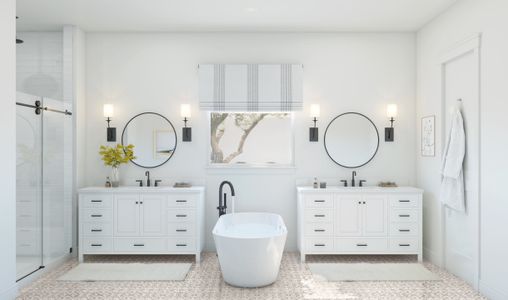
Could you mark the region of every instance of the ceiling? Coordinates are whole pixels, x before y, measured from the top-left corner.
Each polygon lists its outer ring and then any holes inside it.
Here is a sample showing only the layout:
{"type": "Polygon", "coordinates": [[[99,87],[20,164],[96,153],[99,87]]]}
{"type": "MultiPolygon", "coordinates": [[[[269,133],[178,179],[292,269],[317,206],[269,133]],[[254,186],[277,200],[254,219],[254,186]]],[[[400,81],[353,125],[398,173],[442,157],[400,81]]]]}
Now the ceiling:
{"type": "Polygon", "coordinates": [[[216,32],[220,31],[235,32],[257,31],[268,32],[408,32],[415,31],[459,0],[17,0],[18,31],[37,30],[59,30],[63,24],[77,25],[86,31],[131,31],[216,32]]]}

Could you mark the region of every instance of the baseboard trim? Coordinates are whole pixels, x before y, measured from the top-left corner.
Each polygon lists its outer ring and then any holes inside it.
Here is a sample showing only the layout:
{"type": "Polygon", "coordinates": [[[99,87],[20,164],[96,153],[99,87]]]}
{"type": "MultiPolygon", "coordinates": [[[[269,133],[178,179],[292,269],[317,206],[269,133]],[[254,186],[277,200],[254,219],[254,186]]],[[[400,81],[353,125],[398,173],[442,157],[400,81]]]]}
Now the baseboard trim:
{"type": "Polygon", "coordinates": [[[18,286],[15,284],[9,288],[8,289],[1,292],[0,295],[0,299],[11,300],[15,299],[17,297],[18,293],[18,286]]]}
{"type": "Polygon", "coordinates": [[[423,250],[423,254],[424,260],[429,261],[435,265],[442,267],[442,260],[440,255],[439,255],[434,251],[428,248],[424,247],[423,250]]]}
{"type": "Polygon", "coordinates": [[[495,300],[499,300],[508,299],[508,291],[504,291],[504,292],[490,286],[481,280],[480,279],[479,285],[479,289],[481,294],[485,296],[489,299],[495,300]]]}

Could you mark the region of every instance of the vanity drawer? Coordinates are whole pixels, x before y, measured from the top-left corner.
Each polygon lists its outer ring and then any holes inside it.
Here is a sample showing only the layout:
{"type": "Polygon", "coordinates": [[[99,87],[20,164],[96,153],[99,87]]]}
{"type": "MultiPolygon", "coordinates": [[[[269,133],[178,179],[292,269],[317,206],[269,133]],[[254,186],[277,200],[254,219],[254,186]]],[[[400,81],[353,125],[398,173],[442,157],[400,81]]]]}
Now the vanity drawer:
{"type": "Polygon", "coordinates": [[[336,250],[344,252],[382,252],[388,250],[388,240],[384,238],[341,238],[336,240],[336,250]]]}
{"type": "Polygon", "coordinates": [[[196,251],[195,240],[194,238],[172,238],[168,239],[167,244],[168,251],[173,252],[194,252],[196,251]]]}
{"type": "Polygon", "coordinates": [[[313,194],[311,195],[306,195],[304,196],[305,206],[309,208],[333,208],[334,206],[333,198],[331,194],[313,194]]]}
{"type": "Polygon", "coordinates": [[[334,248],[334,243],[333,238],[312,238],[306,240],[306,251],[311,252],[333,252],[334,248]]]}
{"type": "Polygon", "coordinates": [[[83,241],[83,245],[79,245],[83,250],[84,253],[101,252],[109,252],[113,250],[113,246],[112,239],[110,238],[84,238],[83,241]]]}
{"type": "Polygon", "coordinates": [[[393,207],[406,208],[415,208],[419,207],[419,196],[417,195],[406,194],[403,194],[399,195],[392,195],[389,197],[390,201],[390,205],[393,207]]]}
{"type": "Polygon", "coordinates": [[[310,223],[304,225],[305,227],[305,235],[310,236],[332,236],[333,234],[333,223],[310,223]]]}
{"type": "Polygon", "coordinates": [[[168,222],[172,223],[173,222],[194,222],[195,218],[195,211],[193,210],[186,210],[183,209],[179,210],[168,210],[167,214],[168,220],[168,222]]]}
{"type": "Polygon", "coordinates": [[[180,208],[195,207],[198,197],[198,195],[190,194],[175,194],[173,195],[168,195],[167,206],[169,208],[180,208]]]}
{"type": "Polygon", "coordinates": [[[112,210],[110,209],[84,209],[83,212],[83,221],[86,222],[111,222],[112,220],[112,210]]]}
{"type": "Polygon", "coordinates": [[[83,223],[83,228],[82,226],[83,231],[81,234],[88,236],[111,236],[112,234],[112,224],[110,223],[83,223]]]}
{"type": "Polygon", "coordinates": [[[114,238],[114,250],[120,252],[162,252],[166,250],[165,239],[159,238],[114,238]]]}
{"type": "Polygon", "coordinates": [[[88,208],[111,208],[112,206],[113,198],[111,195],[97,194],[93,194],[91,195],[84,195],[82,199],[82,203],[83,207],[88,208]]]}
{"type": "Polygon", "coordinates": [[[419,231],[418,224],[416,223],[409,223],[403,222],[405,223],[391,223],[390,226],[390,235],[400,236],[404,236],[409,235],[409,236],[418,235],[419,231]]]}
{"type": "Polygon", "coordinates": [[[195,227],[194,223],[189,223],[182,222],[178,223],[169,223],[168,226],[168,235],[173,236],[191,236],[195,235],[195,227]]]}
{"type": "Polygon", "coordinates": [[[390,212],[390,221],[393,222],[417,222],[419,218],[420,211],[415,209],[394,209],[392,208],[390,212]]]}
{"type": "Polygon", "coordinates": [[[417,238],[399,238],[395,239],[390,239],[390,250],[396,252],[414,252],[418,251],[419,244],[417,238]]]}
{"type": "Polygon", "coordinates": [[[321,222],[333,222],[333,217],[334,211],[330,209],[310,209],[305,211],[305,221],[310,223],[321,222]]]}

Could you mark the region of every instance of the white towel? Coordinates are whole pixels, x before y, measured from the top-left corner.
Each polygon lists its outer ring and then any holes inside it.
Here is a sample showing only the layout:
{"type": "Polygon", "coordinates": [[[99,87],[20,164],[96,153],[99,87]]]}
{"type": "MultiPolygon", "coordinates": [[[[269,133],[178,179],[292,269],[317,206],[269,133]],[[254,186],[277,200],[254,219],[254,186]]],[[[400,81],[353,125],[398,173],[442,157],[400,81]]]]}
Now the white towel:
{"type": "Polygon", "coordinates": [[[451,115],[451,127],[443,157],[442,170],[441,168],[442,178],[440,200],[446,206],[460,212],[465,212],[464,180],[463,173],[463,164],[465,156],[466,144],[463,120],[459,107],[455,107],[451,115]]]}

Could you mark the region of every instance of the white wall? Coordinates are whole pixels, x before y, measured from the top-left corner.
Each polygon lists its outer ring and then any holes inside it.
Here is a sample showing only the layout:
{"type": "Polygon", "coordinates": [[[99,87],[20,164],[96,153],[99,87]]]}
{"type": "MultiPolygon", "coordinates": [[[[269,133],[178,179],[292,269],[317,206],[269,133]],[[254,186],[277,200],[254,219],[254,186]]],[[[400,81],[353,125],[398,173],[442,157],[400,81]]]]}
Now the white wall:
{"type": "Polygon", "coordinates": [[[0,111],[0,122],[2,145],[0,148],[0,156],[2,159],[2,171],[0,174],[0,190],[2,191],[0,217],[0,299],[11,299],[15,294],[16,260],[15,249],[16,251],[15,222],[16,208],[15,204],[16,178],[16,147],[15,123],[16,109],[15,103],[16,95],[16,61],[15,24],[16,0],[5,0],[0,2],[0,98],[2,102],[2,108],[0,111]]]}
{"type": "Polygon", "coordinates": [[[417,88],[418,92],[417,103],[417,134],[420,132],[419,121],[422,116],[435,114],[437,123],[436,139],[437,143],[437,156],[433,158],[423,158],[417,155],[417,185],[426,191],[424,199],[424,229],[425,235],[424,246],[428,257],[438,264],[442,262],[441,226],[438,199],[440,180],[439,172],[441,157],[441,110],[441,77],[439,65],[439,59],[442,53],[452,46],[454,42],[458,42],[476,33],[482,33],[481,58],[482,62],[481,71],[482,80],[481,103],[481,252],[480,288],[483,293],[493,299],[508,299],[508,290],[506,280],[508,240],[504,231],[508,226],[508,204],[503,187],[506,183],[508,164],[506,155],[508,147],[506,115],[508,111],[508,91],[506,84],[508,65],[508,20],[505,15],[508,10],[508,2],[503,0],[464,0],[459,2],[445,13],[419,31],[417,37],[417,88]]]}
{"type": "MultiPolygon", "coordinates": [[[[282,214],[289,229],[287,250],[296,250],[296,207],[295,184],[304,182],[309,183],[314,176],[327,180],[330,185],[337,185],[340,179],[350,178],[350,171],[337,166],[327,157],[322,142],[327,123],[336,115],[348,111],[358,111],[367,115],[377,124],[382,142],[377,157],[368,165],[358,170],[359,178],[367,180],[372,185],[381,180],[392,180],[401,185],[413,185],[415,181],[415,38],[412,34],[157,34],[88,33],[86,41],[86,98],[86,185],[103,185],[109,170],[103,167],[98,154],[99,145],[106,144],[106,123],[102,115],[102,103],[114,103],[116,112],[112,125],[117,127],[118,142],[123,127],[130,117],[144,111],[155,111],[167,116],[177,128],[179,142],[175,155],[167,164],[152,171],[152,178],[162,178],[165,184],[172,184],[176,180],[192,180],[195,184],[204,183],[207,189],[206,224],[209,233],[217,220],[218,185],[224,178],[232,181],[238,194],[236,207],[240,211],[268,211],[282,214]],[[209,129],[206,112],[198,112],[198,84],[197,67],[199,63],[303,63],[305,111],[296,113],[295,132],[296,169],[275,170],[219,170],[206,168],[209,129]],[[179,115],[179,105],[185,102],[191,103],[194,111],[190,124],[193,128],[193,143],[181,143],[181,128],[183,124],[179,115]],[[311,102],[321,103],[320,143],[308,143],[308,128],[312,125],[308,110],[311,102]],[[396,141],[392,143],[384,143],[384,127],[389,125],[385,112],[387,103],[398,103],[400,114],[395,123],[396,141]]],[[[143,179],[144,170],[132,165],[120,169],[123,184],[133,185],[135,179],[143,179]]],[[[213,249],[213,240],[208,234],[206,248],[213,249]]]]}

